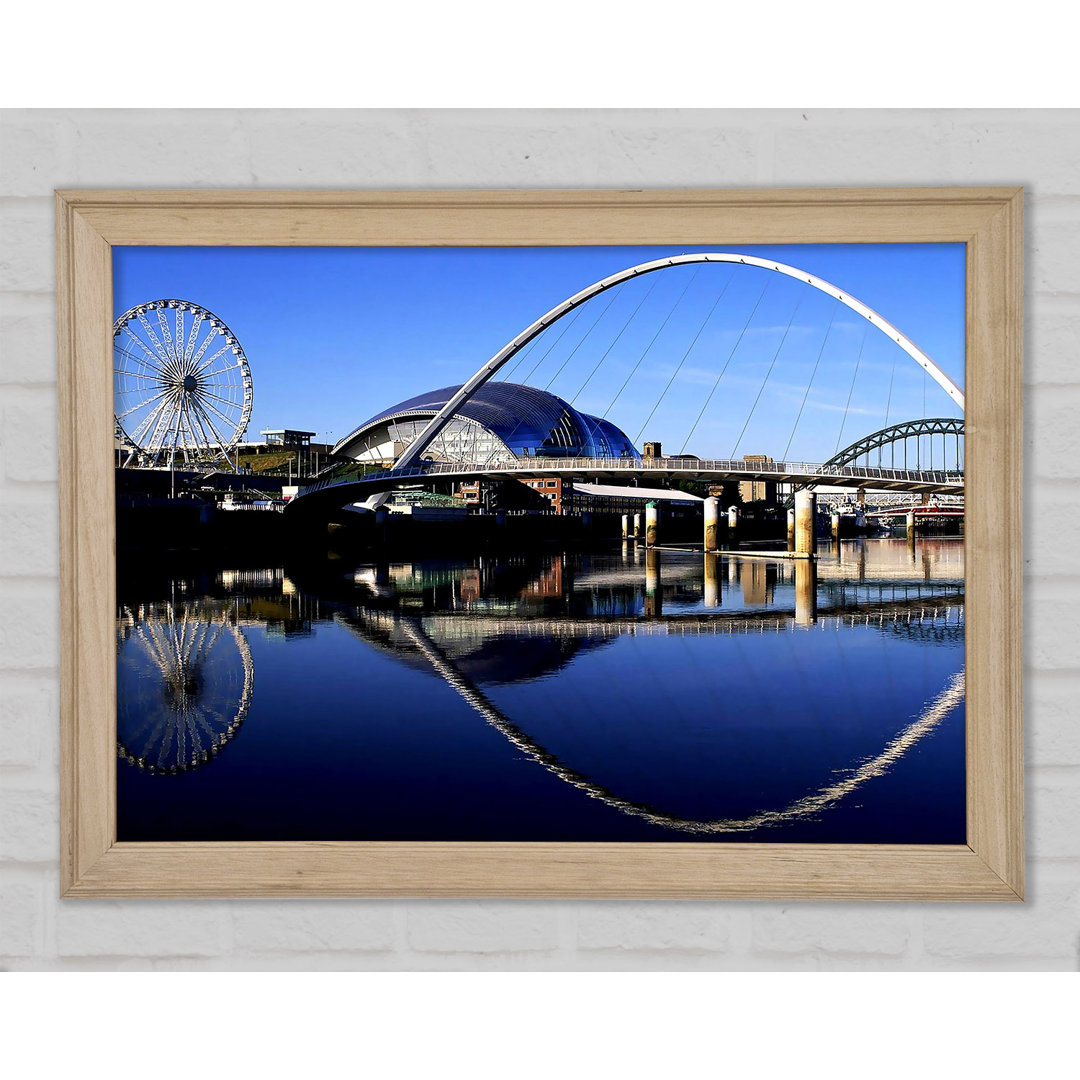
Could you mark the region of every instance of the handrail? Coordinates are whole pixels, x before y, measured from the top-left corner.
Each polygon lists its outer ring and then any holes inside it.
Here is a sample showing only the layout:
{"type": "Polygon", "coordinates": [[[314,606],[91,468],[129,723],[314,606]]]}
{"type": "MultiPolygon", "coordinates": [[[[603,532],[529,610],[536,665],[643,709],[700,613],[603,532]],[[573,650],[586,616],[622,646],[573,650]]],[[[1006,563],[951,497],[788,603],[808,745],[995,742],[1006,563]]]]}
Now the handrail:
{"type": "Polygon", "coordinates": [[[962,484],[964,473],[950,470],[889,469],[878,467],[841,466],[826,469],[822,464],[802,462],[748,462],[732,459],[711,459],[687,461],[680,458],[548,458],[479,463],[459,462],[429,462],[400,469],[383,469],[359,475],[328,477],[302,486],[297,497],[334,487],[345,486],[364,481],[461,474],[484,473],[493,475],[517,473],[570,472],[605,472],[618,471],[711,474],[735,473],[742,476],[773,475],[781,477],[820,477],[823,483],[833,477],[840,478],[949,484],[962,484]]]}

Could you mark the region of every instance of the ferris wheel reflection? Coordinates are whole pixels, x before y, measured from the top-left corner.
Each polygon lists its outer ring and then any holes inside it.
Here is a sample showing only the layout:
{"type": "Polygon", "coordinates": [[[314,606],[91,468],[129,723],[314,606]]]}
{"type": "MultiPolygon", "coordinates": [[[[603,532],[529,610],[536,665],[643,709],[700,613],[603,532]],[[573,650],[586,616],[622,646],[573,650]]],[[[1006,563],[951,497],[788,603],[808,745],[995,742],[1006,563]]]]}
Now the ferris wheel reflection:
{"type": "Polygon", "coordinates": [[[232,617],[228,604],[205,601],[163,602],[122,609],[117,620],[117,747],[119,757],[151,775],[174,775],[204,766],[234,737],[249,712],[255,679],[248,639],[232,617]]]}

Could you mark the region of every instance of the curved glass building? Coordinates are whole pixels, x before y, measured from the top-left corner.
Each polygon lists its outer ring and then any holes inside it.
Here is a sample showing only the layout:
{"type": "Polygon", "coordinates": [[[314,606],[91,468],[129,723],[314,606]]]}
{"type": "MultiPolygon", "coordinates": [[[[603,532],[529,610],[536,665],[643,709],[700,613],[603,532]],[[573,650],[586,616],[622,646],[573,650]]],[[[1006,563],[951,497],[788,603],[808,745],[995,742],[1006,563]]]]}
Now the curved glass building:
{"type": "MultiPolygon", "coordinates": [[[[584,457],[641,459],[626,433],[608,421],[579,411],[557,396],[546,391],[519,384],[489,382],[480,387],[423,453],[426,460],[457,461],[481,464],[518,458],[584,457]]],[[[335,446],[333,453],[360,461],[389,464],[403,452],[460,387],[452,386],[415,396],[373,416],[335,446]]]]}

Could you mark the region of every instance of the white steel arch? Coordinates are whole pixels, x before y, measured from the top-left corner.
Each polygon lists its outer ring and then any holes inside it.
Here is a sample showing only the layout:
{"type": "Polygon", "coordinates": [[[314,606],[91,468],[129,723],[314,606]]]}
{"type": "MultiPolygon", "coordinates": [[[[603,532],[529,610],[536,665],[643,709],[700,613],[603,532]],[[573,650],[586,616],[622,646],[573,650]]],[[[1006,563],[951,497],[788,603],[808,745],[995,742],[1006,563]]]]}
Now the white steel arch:
{"type": "Polygon", "coordinates": [[[905,335],[877,312],[832,284],[802,270],[779,262],[731,252],[715,252],[680,255],[644,263],[628,268],[591,285],[550,310],[505,345],[454,394],[427,426],[394,463],[394,469],[404,468],[415,462],[465,401],[534,338],[559,319],[597,295],[630,279],[673,266],[711,262],[744,264],[774,271],[806,283],[834,298],[870,322],[894,341],[939,384],[960,407],[964,410],[964,391],[905,335]]]}

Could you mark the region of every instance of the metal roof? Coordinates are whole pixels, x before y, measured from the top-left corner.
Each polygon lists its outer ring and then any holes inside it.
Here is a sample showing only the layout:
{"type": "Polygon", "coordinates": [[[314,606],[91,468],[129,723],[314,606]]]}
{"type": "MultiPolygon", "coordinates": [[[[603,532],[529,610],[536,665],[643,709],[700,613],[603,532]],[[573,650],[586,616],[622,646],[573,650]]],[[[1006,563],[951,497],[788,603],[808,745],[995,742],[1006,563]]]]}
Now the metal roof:
{"type": "MultiPolygon", "coordinates": [[[[612,457],[640,457],[627,435],[609,421],[580,412],[561,398],[546,391],[520,384],[489,382],[478,388],[473,397],[462,404],[457,414],[480,424],[494,434],[516,455],[612,457]]],[[[433,417],[461,386],[450,386],[417,395],[380,412],[363,423],[335,447],[335,453],[347,453],[347,447],[382,422],[392,419],[433,417]]]]}

